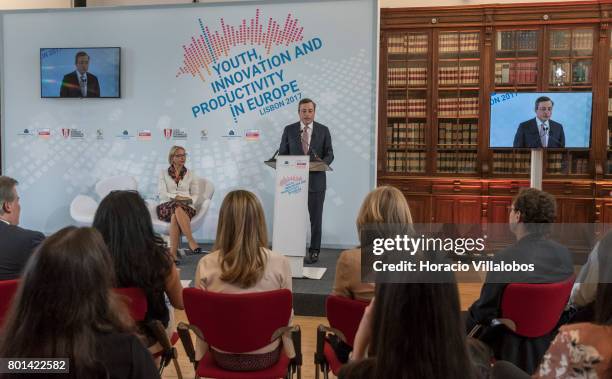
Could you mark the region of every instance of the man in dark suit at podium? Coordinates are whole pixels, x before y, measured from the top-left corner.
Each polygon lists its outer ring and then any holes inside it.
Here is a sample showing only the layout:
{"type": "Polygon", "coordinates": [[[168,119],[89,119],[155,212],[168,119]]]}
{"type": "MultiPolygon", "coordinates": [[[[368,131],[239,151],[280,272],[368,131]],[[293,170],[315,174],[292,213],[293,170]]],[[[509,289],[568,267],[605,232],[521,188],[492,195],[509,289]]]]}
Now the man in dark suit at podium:
{"type": "Polygon", "coordinates": [[[15,279],[19,277],[31,254],[44,238],[42,233],[21,228],[18,226],[20,215],[20,209],[19,197],[16,191],[17,181],[12,178],[5,176],[0,176],[0,280],[6,280],[15,279]]]}
{"type": "Polygon", "coordinates": [[[535,110],[536,116],[535,118],[521,123],[517,129],[514,139],[513,148],[565,148],[565,138],[562,124],[556,122],[551,119],[554,104],[551,99],[545,96],[540,96],[535,103],[535,110]]]}
{"type": "MultiPolygon", "coordinates": [[[[320,123],[314,122],[316,105],[311,99],[303,98],[298,105],[298,112],[300,121],[286,126],[283,132],[279,149],[279,155],[309,155],[311,161],[323,161],[329,166],[334,159],[331,136],[328,128],[320,123]]],[[[315,172],[311,171],[309,177],[308,207],[311,226],[311,241],[308,255],[305,259],[305,263],[311,264],[317,262],[320,249],[322,229],[322,216],[326,187],[326,175],[324,171],[315,172]]]]}
{"type": "Polygon", "coordinates": [[[60,97],[100,97],[100,88],[98,80],[96,76],[88,72],[90,58],[86,52],[80,50],[75,57],[75,62],[76,70],[64,76],[61,84],[60,93],[60,97]]]}

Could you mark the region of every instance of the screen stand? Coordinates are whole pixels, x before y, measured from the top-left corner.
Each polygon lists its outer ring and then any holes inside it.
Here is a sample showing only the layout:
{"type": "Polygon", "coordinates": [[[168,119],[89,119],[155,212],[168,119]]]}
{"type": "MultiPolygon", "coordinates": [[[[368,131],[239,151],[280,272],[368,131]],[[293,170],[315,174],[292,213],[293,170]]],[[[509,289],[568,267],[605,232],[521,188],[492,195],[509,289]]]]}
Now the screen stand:
{"type": "Polygon", "coordinates": [[[543,165],[543,149],[531,149],[531,160],[530,183],[530,187],[542,190],[543,165]]]}

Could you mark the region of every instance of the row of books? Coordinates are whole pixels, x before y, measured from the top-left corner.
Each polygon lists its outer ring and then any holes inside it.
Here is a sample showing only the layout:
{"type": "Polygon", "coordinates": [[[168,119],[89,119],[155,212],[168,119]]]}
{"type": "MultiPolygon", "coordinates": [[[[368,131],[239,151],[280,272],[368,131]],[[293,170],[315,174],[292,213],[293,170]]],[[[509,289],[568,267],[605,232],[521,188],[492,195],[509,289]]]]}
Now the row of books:
{"type": "Polygon", "coordinates": [[[395,99],[387,101],[387,117],[426,117],[426,99],[395,99]]]}
{"type": "Polygon", "coordinates": [[[607,172],[608,174],[612,174],[612,158],[611,160],[609,156],[608,158],[607,163],[607,172]]]}
{"type": "Polygon", "coordinates": [[[588,165],[589,161],[587,158],[574,158],[572,162],[571,173],[574,174],[587,174],[589,173],[589,169],[588,165]]]}
{"type": "Polygon", "coordinates": [[[516,31],[499,31],[497,37],[497,51],[507,51],[520,50],[524,51],[529,50],[536,50],[538,41],[537,36],[537,30],[520,30],[516,31]]]}
{"type": "Polygon", "coordinates": [[[557,174],[563,173],[564,169],[564,160],[563,153],[548,153],[547,156],[547,172],[552,174],[559,173],[557,174]]]}
{"type": "MultiPolygon", "coordinates": [[[[571,39],[571,46],[572,50],[583,50],[592,51],[593,47],[593,32],[590,30],[574,30],[571,39]]],[[[550,50],[570,50],[570,30],[564,30],[562,31],[553,31],[550,35],[550,50]]]]}
{"type": "Polygon", "coordinates": [[[537,62],[499,62],[495,64],[495,83],[499,85],[506,84],[515,84],[519,85],[524,84],[534,84],[537,80],[537,62]]]}
{"type": "MultiPolygon", "coordinates": [[[[610,129],[611,126],[609,124],[608,128],[607,133],[608,146],[607,144],[609,150],[610,149],[612,148],[612,131],[610,129]]],[[[610,106],[610,99],[609,101],[609,108],[610,106]]]]}
{"type": "Polygon", "coordinates": [[[478,129],[478,123],[461,123],[457,124],[448,122],[440,122],[438,128],[438,145],[477,145],[478,129]]]}
{"type": "Polygon", "coordinates": [[[452,53],[477,52],[479,49],[479,32],[471,32],[469,33],[442,33],[439,37],[439,52],[445,54],[452,53]]]}
{"type": "Polygon", "coordinates": [[[609,81],[612,82],[612,58],[609,63],[609,81]]]}
{"type": "Polygon", "coordinates": [[[395,54],[401,53],[406,54],[423,54],[427,53],[428,47],[428,36],[425,34],[409,34],[403,35],[389,36],[388,41],[388,53],[395,54]]]}
{"type": "Polygon", "coordinates": [[[452,67],[440,67],[438,80],[440,85],[468,84],[479,84],[479,66],[462,66],[460,67],[454,66],[452,67]]]}
{"type": "Polygon", "coordinates": [[[528,173],[530,169],[530,153],[524,154],[515,154],[511,152],[495,152],[493,155],[493,172],[497,174],[517,174],[528,173]]]}
{"type": "MultiPolygon", "coordinates": [[[[611,116],[612,116],[612,98],[609,98],[608,101],[608,115],[611,116]]],[[[608,128],[608,136],[610,139],[610,131],[608,128]]]]}
{"type": "Polygon", "coordinates": [[[427,69],[424,67],[405,67],[395,68],[388,68],[388,86],[391,87],[414,86],[425,86],[427,78],[427,69]]]}
{"type": "Polygon", "coordinates": [[[387,151],[387,172],[396,172],[419,173],[425,172],[426,164],[426,152],[423,151],[419,152],[399,152],[387,151]]]}
{"type": "Polygon", "coordinates": [[[425,138],[424,134],[425,130],[425,123],[413,122],[411,123],[395,123],[387,125],[387,146],[394,145],[411,145],[418,144],[425,145],[425,138]]]}
{"type": "Polygon", "coordinates": [[[438,117],[451,117],[472,116],[477,117],[479,112],[478,101],[478,97],[462,97],[458,98],[440,98],[438,101],[438,117]]]}
{"type": "Polygon", "coordinates": [[[474,173],[477,169],[477,154],[474,152],[439,152],[436,167],[438,173],[474,173]]]}
{"type": "Polygon", "coordinates": [[[570,82],[570,69],[571,67],[571,83],[590,83],[592,79],[591,63],[583,61],[575,61],[570,68],[570,62],[551,62],[550,83],[553,84],[557,84],[561,85],[570,82]]]}

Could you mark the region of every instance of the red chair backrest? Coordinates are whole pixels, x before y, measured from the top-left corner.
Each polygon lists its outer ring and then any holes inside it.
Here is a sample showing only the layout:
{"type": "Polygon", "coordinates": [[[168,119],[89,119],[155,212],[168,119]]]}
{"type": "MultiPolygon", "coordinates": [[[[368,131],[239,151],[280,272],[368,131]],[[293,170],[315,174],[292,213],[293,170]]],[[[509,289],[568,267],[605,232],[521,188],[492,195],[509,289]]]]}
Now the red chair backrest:
{"type": "Polygon", "coordinates": [[[11,280],[0,281],[0,326],[3,325],[6,315],[12,303],[12,301],[19,285],[19,279],[15,279],[11,280]]]}
{"type": "Polygon", "coordinates": [[[118,294],[123,296],[123,299],[126,303],[130,311],[132,318],[136,321],[143,321],[145,317],[148,307],[146,296],[143,290],[139,288],[132,287],[128,288],[115,288],[114,291],[118,294]]]}
{"type": "Polygon", "coordinates": [[[241,294],[231,294],[217,293],[194,288],[184,288],[183,295],[186,315],[190,323],[201,330],[206,341],[215,348],[234,353],[243,353],[259,349],[269,344],[274,331],[289,324],[292,310],[292,293],[287,289],[282,289],[266,292],[257,292],[241,294]]]}
{"type": "Polygon", "coordinates": [[[515,333],[522,336],[535,338],[543,336],[551,332],[558,322],[569,297],[576,276],[572,276],[563,282],[537,284],[517,283],[512,283],[506,286],[503,294],[501,308],[502,314],[502,318],[508,318],[515,322],[516,326],[515,333]]]}
{"type": "Polygon", "coordinates": [[[326,313],[330,326],[339,330],[343,333],[349,345],[353,346],[355,335],[364,312],[369,302],[359,300],[355,300],[340,296],[331,295],[327,297],[326,304],[326,313]]]}

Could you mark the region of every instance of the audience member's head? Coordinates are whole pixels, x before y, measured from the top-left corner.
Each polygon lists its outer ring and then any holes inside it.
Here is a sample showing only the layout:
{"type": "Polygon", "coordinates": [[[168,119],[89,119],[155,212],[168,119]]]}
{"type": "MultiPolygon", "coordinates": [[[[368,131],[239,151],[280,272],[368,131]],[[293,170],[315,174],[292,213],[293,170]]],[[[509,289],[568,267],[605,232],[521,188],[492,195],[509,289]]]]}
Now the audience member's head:
{"type": "Polygon", "coordinates": [[[132,325],[126,307],[113,293],[114,279],[113,270],[104,241],[95,229],[69,227],[61,230],[46,239],[30,259],[6,320],[0,342],[0,356],[6,358],[36,358],[69,357],[71,377],[84,378],[105,378],[107,374],[99,362],[96,349],[97,334],[130,331],[132,325]]]}
{"type": "Polygon", "coordinates": [[[7,221],[12,225],[19,225],[20,209],[19,197],[17,193],[16,187],[18,183],[15,179],[7,176],[0,176],[0,219],[7,221]]]}
{"type": "Polygon", "coordinates": [[[356,222],[357,231],[359,235],[361,246],[367,246],[372,236],[378,236],[391,233],[399,234],[411,231],[412,219],[411,213],[406,199],[402,193],[397,188],[390,186],[381,186],[370,192],[365,198],[361,206],[356,222]],[[398,228],[402,230],[394,230],[398,228]]]}
{"type": "Polygon", "coordinates": [[[450,272],[447,283],[441,283],[377,284],[374,309],[371,351],[376,356],[375,378],[452,378],[456,377],[471,378],[473,371],[465,342],[464,328],[461,322],[458,289],[450,272]]]}
{"type": "Polygon", "coordinates": [[[267,247],[268,241],[264,213],[260,202],[254,194],[245,190],[236,190],[227,194],[222,203],[219,216],[215,245],[213,249],[220,251],[220,255],[222,272],[221,279],[244,288],[250,287],[256,284],[262,276],[266,263],[266,257],[263,248],[267,247]]]}
{"type": "Polygon", "coordinates": [[[119,286],[124,287],[140,287],[146,292],[155,291],[163,291],[165,280],[172,266],[172,261],[166,249],[163,239],[154,232],[150,214],[142,197],[136,191],[111,191],[101,202],[94,216],[93,227],[100,231],[113,260],[119,286]]]}
{"type": "Polygon", "coordinates": [[[523,188],[513,200],[509,216],[509,222],[511,230],[515,233],[534,233],[545,234],[550,232],[551,224],[555,222],[556,216],[556,203],[554,197],[549,193],[533,188],[523,188]]]}

